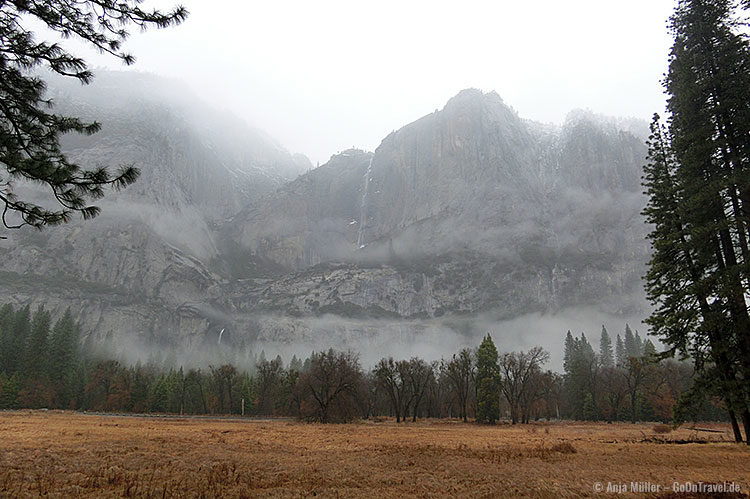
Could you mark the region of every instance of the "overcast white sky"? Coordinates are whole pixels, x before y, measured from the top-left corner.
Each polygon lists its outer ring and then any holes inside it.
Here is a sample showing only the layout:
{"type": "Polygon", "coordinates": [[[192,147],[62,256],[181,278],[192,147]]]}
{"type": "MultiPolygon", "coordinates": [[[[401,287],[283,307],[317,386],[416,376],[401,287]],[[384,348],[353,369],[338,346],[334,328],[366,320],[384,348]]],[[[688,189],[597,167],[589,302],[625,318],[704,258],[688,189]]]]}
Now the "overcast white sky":
{"type": "MultiPolygon", "coordinates": [[[[207,102],[227,106],[250,123],[267,131],[292,152],[302,152],[321,165],[335,152],[354,146],[373,150],[389,132],[441,107],[462,88],[473,87],[496,92],[524,118],[561,123],[568,111],[583,107],[602,114],[648,118],[665,106],[660,84],[671,42],[665,23],[674,6],[674,0],[614,0],[460,1],[277,1],[183,0],[191,15],[181,27],[139,33],[135,29],[125,48],[138,58],[133,70],[153,72],[187,81],[207,102]]],[[[93,65],[122,69],[118,61],[88,54],[93,65]]],[[[145,1],[146,6],[169,6],[179,2],[145,1]]]]}

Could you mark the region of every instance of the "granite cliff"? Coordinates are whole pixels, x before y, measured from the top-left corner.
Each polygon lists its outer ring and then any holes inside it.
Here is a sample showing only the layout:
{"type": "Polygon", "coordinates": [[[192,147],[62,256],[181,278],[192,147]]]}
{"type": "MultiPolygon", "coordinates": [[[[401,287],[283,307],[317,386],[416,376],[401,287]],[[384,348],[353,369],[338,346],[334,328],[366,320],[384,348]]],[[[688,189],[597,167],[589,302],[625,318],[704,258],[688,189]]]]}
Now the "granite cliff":
{"type": "Polygon", "coordinates": [[[135,163],[144,173],[134,186],[106,198],[100,218],[40,232],[22,230],[0,245],[0,290],[17,302],[46,303],[58,312],[69,305],[83,322],[88,341],[131,351],[156,345],[174,347],[192,359],[228,348],[236,355],[267,345],[303,348],[367,344],[380,351],[393,350],[392,338],[413,337],[436,343],[479,333],[495,322],[532,314],[552,314],[581,307],[624,318],[639,317],[646,312],[640,279],[648,254],[641,211],[640,173],[645,154],[641,124],[602,118],[587,112],[575,112],[559,127],[522,120],[497,94],[464,89],[443,108],[388,135],[374,152],[347,149],[317,169],[230,115],[207,109],[166,82],[147,75],[104,74],[92,88],[78,89],[59,81],[54,91],[61,110],[102,121],[103,131],[93,136],[65,138],[68,154],[85,164],[135,163]]]}

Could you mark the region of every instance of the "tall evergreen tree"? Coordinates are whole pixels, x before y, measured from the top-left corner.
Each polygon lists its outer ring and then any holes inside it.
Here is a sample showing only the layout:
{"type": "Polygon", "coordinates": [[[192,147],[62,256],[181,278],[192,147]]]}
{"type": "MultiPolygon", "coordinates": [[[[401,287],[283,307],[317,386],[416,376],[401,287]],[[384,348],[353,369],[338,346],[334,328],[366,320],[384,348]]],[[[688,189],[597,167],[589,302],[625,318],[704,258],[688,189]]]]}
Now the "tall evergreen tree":
{"type": "Polygon", "coordinates": [[[79,326],[75,322],[69,309],[67,309],[61,318],[56,323],[51,334],[49,362],[48,366],[50,379],[55,380],[57,393],[61,404],[65,406],[72,399],[75,382],[76,368],[79,361],[78,354],[78,344],[80,332],[79,326]]]}
{"type": "Polygon", "coordinates": [[[672,151],[670,133],[660,122],[659,115],[654,115],[649,142],[649,162],[644,168],[644,186],[650,199],[643,213],[654,228],[649,236],[654,250],[646,277],[646,287],[650,300],[657,306],[647,322],[669,348],[666,354],[681,353],[692,357],[699,372],[707,373],[702,367],[712,364],[717,365],[715,384],[706,379],[699,382],[704,386],[714,386],[727,405],[735,436],[739,442],[742,437],[734,414],[739,410],[735,386],[736,378],[730,357],[733,353],[725,333],[729,328],[726,316],[711,305],[700,258],[692,243],[681,200],[682,190],[677,172],[677,162],[672,151]]]}
{"type": "Polygon", "coordinates": [[[600,362],[602,366],[607,367],[614,367],[614,355],[612,347],[612,342],[610,337],[604,325],[603,324],[600,339],[600,362]]]}
{"type": "Polygon", "coordinates": [[[564,347],[564,361],[563,366],[565,374],[570,372],[572,360],[576,346],[576,341],[573,336],[570,330],[568,330],[566,335],[564,347]]]}
{"type": "Polygon", "coordinates": [[[11,344],[13,321],[15,314],[14,307],[10,304],[5,304],[0,309],[0,373],[4,372],[8,372],[7,366],[11,344]]]}
{"type": "Polygon", "coordinates": [[[27,345],[31,330],[31,316],[29,304],[15,312],[12,324],[8,333],[9,337],[7,342],[6,361],[6,372],[9,374],[20,372],[23,367],[23,363],[26,357],[27,345]]]}
{"type": "Polygon", "coordinates": [[[644,354],[644,348],[645,344],[638,331],[636,329],[635,334],[635,345],[638,357],[642,357],[644,354]]]}
{"type": "Polygon", "coordinates": [[[588,341],[585,335],[585,333],[581,333],[580,342],[580,350],[583,357],[587,362],[595,362],[595,354],[592,345],[588,341]]]}
{"type": "Polygon", "coordinates": [[[476,419],[480,422],[495,423],[499,418],[500,376],[500,368],[498,362],[498,352],[489,332],[478,348],[476,358],[477,413],[476,419]]]}
{"type": "Polygon", "coordinates": [[[615,355],[616,365],[620,367],[624,366],[627,358],[624,343],[619,333],[616,339],[615,355]]]}
{"type": "Polygon", "coordinates": [[[49,349],[49,338],[51,322],[51,318],[50,313],[40,306],[34,314],[32,320],[31,329],[26,352],[26,356],[24,364],[24,371],[27,376],[32,376],[37,377],[46,374],[49,349]]]}
{"type": "Polygon", "coordinates": [[[637,342],[636,338],[628,324],[626,324],[625,329],[624,339],[625,353],[628,358],[633,357],[637,358],[640,357],[640,349],[637,342]]]}
{"type": "Polygon", "coordinates": [[[15,373],[8,377],[4,373],[0,373],[0,384],[2,389],[0,392],[0,409],[8,409],[17,408],[17,403],[20,387],[20,381],[18,373],[15,373]]]}
{"type": "Polygon", "coordinates": [[[564,386],[568,401],[571,405],[572,415],[578,419],[584,419],[584,408],[587,398],[591,397],[592,403],[596,399],[597,361],[596,356],[592,347],[583,332],[579,338],[572,338],[568,355],[568,361],[565,369],[564,386]]]}
{"type": "MultiPolygon", "coordinates": [[[[655,228],[650,235],[654,251],[647,278],[647,292],[656,309],[648,321],[653,333],[661,336],[672,352],[690,353],[700,373],[715,376],[717,389],[727,405],[731,418],[735,412],[743,418],[746,436],[750,430],[750,319],[746,297],[750,272],[750,251],[748,247],[748,210],[750,206],[750,101],[746,98],[750,84],[750,49],[734,10],[734,2],[727,0],[681,0],[677,6],[670,25],[674,38],[665,85],[668,94],[669,128],[666,134],[655,124],[652,128],[649,161],[643,178],[650,201],[643,213],[655,228]]],[[[739,432],[734,423],[736,439],[739,432]]]]}
{"type": "Polygon", "coordinates": [[[648,359],[653,359],[656,357],[657,353],[655,345],[651,341],[650,339],[646,339],[644,343],[644,351],[643,355],[648,359]]]}

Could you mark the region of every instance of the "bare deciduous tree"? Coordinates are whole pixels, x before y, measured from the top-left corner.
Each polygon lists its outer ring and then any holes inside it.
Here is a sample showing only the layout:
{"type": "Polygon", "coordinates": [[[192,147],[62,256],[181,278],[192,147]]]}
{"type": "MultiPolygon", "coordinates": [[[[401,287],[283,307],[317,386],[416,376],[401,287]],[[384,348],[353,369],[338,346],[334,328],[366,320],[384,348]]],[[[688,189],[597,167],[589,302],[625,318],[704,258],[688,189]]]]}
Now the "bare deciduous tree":
{"type": "Polygon", "coordinates": [[[303,403],[302,414],[309,419],[325,423],[352,420],[358,415],[358,407],[357,400],[362,378],[362,373],[357,355],[352,352],[338,352],[331,349],[326,352],[313,353],[311,357],[310,368],[300,376],[300,384],[307,399],[303,403]]]}
{"type": "Polygon", "coordinates": [[[422,359],[417,357],[412,357],[408,363],[408,385],[411,396],[412,422],[416,422],[419,408],[428,387],[434,380],[434,372],[435,366],[428,363],[422,359]]]}
{"type": "Polygon", "coordinates": [[[373,372],[378,384],[387,394],[391,404],[391,407],[395,413],[397,422],[401,422],[402,415],[406,419],[406,403],[408,386],[407,381],[403,375],[406,371],[400,362],[396,362],[392,357],[380,359],[373,372]]]}
{"type": "Polygon", "coordinates": [[[467,412],[469,397],[473,389],[472,382],[474,375],[474,368],[473,355],[469,349],[465,348],[460,351],[458,355],[453,355],[450,361],[442,360],[440,369],[442,378],[443,377],[447,380],[453,395],[458,404],[460,415],[464,422],[468,422],[467,412]]]}
{"type": "Polygon", "coordinates": [[[540,372],[540,367],[549,360],[549,353],[540,347],[535,347],[527,352],[520,352],[504,353],[500,360],[501,389],[510,407],[512,424],[517,423],[522,415],[522,404],[530,398],[530,392],[535,391],[534,382],[535,378],[540,372]]]}

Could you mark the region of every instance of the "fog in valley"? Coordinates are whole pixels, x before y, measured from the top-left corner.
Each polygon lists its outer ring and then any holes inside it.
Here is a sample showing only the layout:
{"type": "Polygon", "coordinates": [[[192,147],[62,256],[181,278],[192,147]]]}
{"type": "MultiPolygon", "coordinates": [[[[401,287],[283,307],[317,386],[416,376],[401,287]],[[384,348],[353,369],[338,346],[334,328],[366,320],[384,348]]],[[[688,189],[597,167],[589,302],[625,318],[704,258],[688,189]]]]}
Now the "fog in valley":
{"type": "Polygon", "coordinates": [[[0,1],[0,497],[446,497],[581,497],[620,495],[658,497],[745,497],[750,486],[750,105],[750,0],[498,1],[263,2],[175,0],[0,1]]]}
{"type": "MultiPolygon", "coordinates": [[[[206,366],[227,362],[250,366],[260,357],[290,359],[330,348],[356,351],[366,367],[386,356],[440,359],[477,344],[489,332],[502,352],[542,346],[552,354],[546,368],[561,371],[565,332],[585,333],[596,347],[602,324],[615,336],[628,324],[645,336],[648,308],[641,280],[649,254],[641,211],[645,203],[640,182],[650,113],[663,109],[664,99],[658,80],[669,39],[663,26],[673,2],[638,2],[616,7],[593,2],[545,3],[541,8],[473,3],[458,8],[448,4],[383,4],[368,9],[332,2],[314,5],[242,7],[189,2],[190,20],[173,29],[135,34],[126,44],[138,59],[129,69],[69,38],[60,43],[85,55],[96,68],[90,86],[40,69],[56,111],[103,124],[95,135],[65,134],[61,145],[72,160],[89,167],[131,164],[142,170],[137,183],[100,199],[101,216],[48,230],[20,229],[0,242],[4,297],[15,305],[44,305],[58,318],[68,307],[82,327],[82,343],[100,353],[130,363],[157,358],[175,365],[206,366]],[[593,42],[604,31],[625,29],[627,19],[638,20],[639,37],[607,35],[608,46],[593,42]]],[[[43,187],[16,181],[17,192],[43,205],[49,201],[43,187]]]]}

